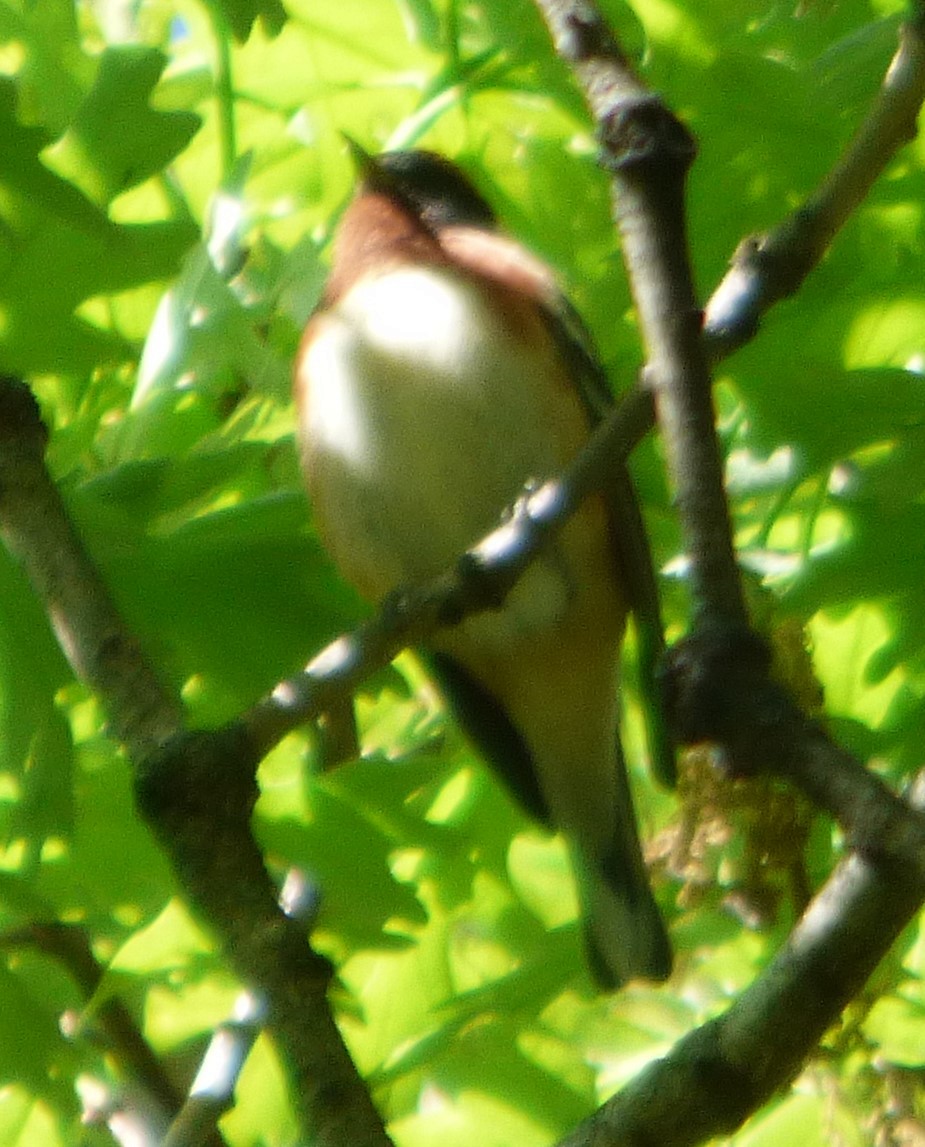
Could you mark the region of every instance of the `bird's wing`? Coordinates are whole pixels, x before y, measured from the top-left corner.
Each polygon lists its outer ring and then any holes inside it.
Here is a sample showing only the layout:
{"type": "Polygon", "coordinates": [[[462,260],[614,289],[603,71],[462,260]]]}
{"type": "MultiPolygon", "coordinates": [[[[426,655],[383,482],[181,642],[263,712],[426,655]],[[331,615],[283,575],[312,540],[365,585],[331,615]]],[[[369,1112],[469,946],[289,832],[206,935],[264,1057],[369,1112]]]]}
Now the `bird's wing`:
{"type": "MultiPolygon", "coordinates": [[[[660,663],[665,650],[664,633],[654,565],[639,501],[628,467],[622,463],[610,469],[604,491],[611,527],[611,539],[628,608],[635,620],[640,698],[653,772],[663,784],[672,787],[676,780],[675,750],[665,720],[658,679],[660,663]]],[[[559,291],[554,305],[546,307],[550,328],[561,352],[567,360],[592,425],[598,425],[613,409],[616,401],[610,389],[606,374],[593,351],[590,336],[579,315],[559,291]]]]}
{"type": "MultiPolygon", "coordinates": [[[[551,268],[511,238],[480,228],[452,225],[441,230],[438,241],[454,260],[481,275],[489,274],[511,289],[531,295],[541,306],[551,334],[575,382],[591,426],[597,426],[613,408],[615,400],[606,374],[596,355],[590,334],[578,313],[559,288],[551,268]]],[[[658,668],[665,646],[656,576],[639,502],[628,468],[623,463],[611,469],[604,492],[611,524],[611,541],[628,610],[633,614],[637,636],[640,697],[653,771],[661,782],[672,787],[676,777],[674,746],[665,722],[658,683],[658,668]]]]}
{"type": "Polygon", "coordinates": [[[457,660],[446,654],[427,649],[419,654],[439,687],[452,703],[453,711],[463,731],[482,752],[514,797],[529,815],[553,829],[549,808],[540,788],[539,780],[529,748],[499,701],[486,689],[457,660]]]}

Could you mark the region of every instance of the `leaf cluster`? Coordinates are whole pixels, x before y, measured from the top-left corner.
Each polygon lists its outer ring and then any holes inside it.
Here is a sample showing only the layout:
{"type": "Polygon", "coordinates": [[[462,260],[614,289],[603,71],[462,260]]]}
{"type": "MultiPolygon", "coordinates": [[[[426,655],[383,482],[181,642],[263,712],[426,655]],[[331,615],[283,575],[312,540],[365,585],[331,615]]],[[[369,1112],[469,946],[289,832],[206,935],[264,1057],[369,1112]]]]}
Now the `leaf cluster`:
{"type": "MultiPolygon", "coordinates": [[[[327,241],[353,180],[340,131],[374,148],[421,144],[460,158],[512,230],[553,263],[597,339],[617,390],[633,380],[641,354],[588,119],[528,0],[341,0],[337,3],[158,0],[146,5],[0,0],[0,369],[31,381],[50,431],[48,458],[88,548],[164,679],[181,689],[194,723],[226,721],[364,613],[335,575],[314,534],[293,448],[288,366],[324,279],[327,241]]],[[[409,655],[368,684],[358,703],[364,759],[320,776],[321,743],[313,732],[290,736],[263,764],[256,830],[274,872],[299,865],[323,890],[317,938],[339,967],[338,1016],[398,1143],[540,1144],[555,1139],[692,1026],[713,1015],[764,966],[841,845],[830,825],[775,791],[725,790],[692,758],[678,797],[650,785],[631,687],[627,734],[642,820],[679,959],[672,983],[600,1000],[585,981],[565,853],[525,821],[487,776],[409,655]]],[[[911,142],[797,297],[770,316],[760,339],[723,365],[716,392],[738,545],[755,581],[756,609],[778,646],[785,678],[814,698],[821,682],[827,719],[847,744],[900,783],[919,762],[925,737],[925,559],[922,371],[925,367],[925,151],[911,142]]],[[[212,941],[186,915],[167,867],[132,809],[128,771],[95,700],[73,677],[28,583],[4,551],[0,558],[0,1144],[106,1142],[104,1130],[78,1127],[90,1077],[117,1091],[138,1083],[106,1009],[118,999],[181,1088],[205,1035],[227,1014],[235,991],[212,941]],[[77,930],[92,950],[95,978],[35,928],[53,921],[77,930]]],[[[691,254],[706,294],[744,233],[773,224],[817,183],[859,121],[893,49],[901,5],[884,0],[610,2],[606,10],[645,73],[699,136],[690,200],[691,254]]],[[[735,1141],[742,1144],[895,1142],[896,1126],[918,1126],[920,1101],[908,1080],[922,1070],[922,943],[913,928],[792,1093],[772,1103],[735,1141]]],[[[292,1121],[273,1050],[258,1042],[223,1130],[231,1144],[291,1141],[292,1121]]],[[[685,619],[677,534],[656,443],[646,442],[634,461],[675,630],[685,619]]]]}

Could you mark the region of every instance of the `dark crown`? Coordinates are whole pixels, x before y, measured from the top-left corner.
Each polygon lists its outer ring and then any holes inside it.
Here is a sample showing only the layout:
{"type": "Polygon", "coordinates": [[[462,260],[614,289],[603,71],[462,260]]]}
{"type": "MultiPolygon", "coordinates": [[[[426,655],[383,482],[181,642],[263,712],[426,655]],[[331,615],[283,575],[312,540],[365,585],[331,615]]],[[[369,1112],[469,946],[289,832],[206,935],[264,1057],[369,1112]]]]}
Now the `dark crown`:
{"type": "Polygon", "coordinates": [[[442,156],[423,150],[387,152],[372,158],[364,174],[364,186],[370,190],[378,190],[395,197],[405,204],[433,231],[449,225],[468,225],[493,228],[497,222],[490,206],[459,168],[442,156]]]}

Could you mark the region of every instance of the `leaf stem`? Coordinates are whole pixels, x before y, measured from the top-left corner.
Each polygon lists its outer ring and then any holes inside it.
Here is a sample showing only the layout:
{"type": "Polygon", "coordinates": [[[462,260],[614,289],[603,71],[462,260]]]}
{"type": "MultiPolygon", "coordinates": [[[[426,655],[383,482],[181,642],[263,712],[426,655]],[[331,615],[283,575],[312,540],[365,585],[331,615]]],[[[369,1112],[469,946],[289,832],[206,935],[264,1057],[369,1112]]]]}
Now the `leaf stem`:
{"type": "Polygon", "coordinates": [[[215,66],[215,81],[222,174],[223,182],[231,175],[237,156],[237,139],[231,46],[231,32],[220,3],[215,0],[207,0],[206,5],[213,31],[216,51],[215,66]]]}

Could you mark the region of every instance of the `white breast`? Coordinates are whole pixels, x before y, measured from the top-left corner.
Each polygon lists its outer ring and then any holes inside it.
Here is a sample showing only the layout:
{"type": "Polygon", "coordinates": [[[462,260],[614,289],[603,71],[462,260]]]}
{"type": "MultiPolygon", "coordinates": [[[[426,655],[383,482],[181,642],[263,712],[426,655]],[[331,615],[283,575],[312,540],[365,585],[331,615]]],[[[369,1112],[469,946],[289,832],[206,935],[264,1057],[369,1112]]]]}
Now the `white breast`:
{"type": "MultiPolygon", "coordinates": [[[[310,444],[308,473],[313,501],[328,544],[345,573],[367,593],[378,598],[399,583],[436,575],[491,528],[529,480],[556,474],[586,432],[578,402],[551,372],[562,372],[550,340],[531,350],[489,303],[478,284],[443,267],[403,268],[357,283],[323,320],[303,365],[310,380],[310,400],[304,413],[310,444]]],[[[559,612],[568,593],[559,561],[552,560],[531,579],[541,591],[531,609],[559,612]]]]}

